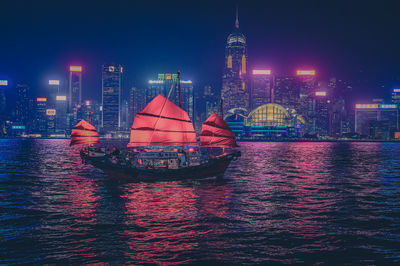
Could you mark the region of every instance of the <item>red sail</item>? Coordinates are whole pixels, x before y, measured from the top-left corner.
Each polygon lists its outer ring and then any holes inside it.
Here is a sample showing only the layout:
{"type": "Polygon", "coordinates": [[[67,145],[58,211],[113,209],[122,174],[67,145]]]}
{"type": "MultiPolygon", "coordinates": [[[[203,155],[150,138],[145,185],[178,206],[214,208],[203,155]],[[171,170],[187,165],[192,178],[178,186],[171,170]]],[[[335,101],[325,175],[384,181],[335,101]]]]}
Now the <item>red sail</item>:
{"type": "Polygon", "coordinates": [[[235,137],[228,124],[220,117],[216,113],[212,113],[210,117],[203,123],[201,132],[200,137],[200,145],[203,146],[226,147],[238,147],[235,137]]]}
{"type": "Polygon", "coordinates": [[[127,146],[129,147],[146,146],[197,146],[196,135],[191,121],[187,113],[165,97],[159,94],[141,111],[135,117],[131,130],[130,141],[127,146]]]}
{"type": "Polygon", "coordinates": [[[70,146],[80,144],[87,144],[98,143],[99,141],[99,137],[98,132],[97,132],[95,127],[86,121],[85,120],[81,120],[77,125],[72,128],[70,146]]]}

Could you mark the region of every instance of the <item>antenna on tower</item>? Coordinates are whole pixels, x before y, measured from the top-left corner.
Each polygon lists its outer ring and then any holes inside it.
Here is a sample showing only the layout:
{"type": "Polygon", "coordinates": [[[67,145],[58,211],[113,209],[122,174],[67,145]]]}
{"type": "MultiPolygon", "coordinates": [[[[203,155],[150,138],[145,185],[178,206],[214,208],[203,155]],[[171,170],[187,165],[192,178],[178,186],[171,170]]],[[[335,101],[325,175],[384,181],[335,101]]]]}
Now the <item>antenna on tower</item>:
{"type": "Polygon", "coordinates": [[[236,5],[236,17],[235,26],[238,30],[239,29],[239,25],[238,12],[238,5],[236,5]]]}

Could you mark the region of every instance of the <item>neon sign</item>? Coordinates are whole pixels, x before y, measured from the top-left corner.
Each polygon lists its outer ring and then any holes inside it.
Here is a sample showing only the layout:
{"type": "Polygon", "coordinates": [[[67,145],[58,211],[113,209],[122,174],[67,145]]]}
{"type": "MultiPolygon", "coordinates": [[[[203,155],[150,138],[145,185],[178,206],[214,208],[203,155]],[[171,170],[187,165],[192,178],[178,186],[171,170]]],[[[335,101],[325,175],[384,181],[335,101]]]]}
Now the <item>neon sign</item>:
{"type": "Polygon", "coordinates": [[[47,102],[47,98],[37,98],[37,102],[47,102]]]}
{"type": "Polygon", "coordinates": [[[310,76],[314,76],[316,72],[314,71],[316,70],[297,70],[297,72],[296,72],[298,76],[303,76],[305,75],[310,76]]]}
{"type": "Polygon", "coordinates": [[[356,109],[395,109],[399,106],[396,104],[356,104],[356,109]]]}
{"type": "Polygon", "coordinates": [[[256,69],[258,70],[253,70],[252,73],[254,75],[271,75],[271,70],[265,69],[267,70],[262,70],[256,69]]]}
{"type": "Polygon", "coordinates": [[[25,126],[23,125],[14,125],[13,124],[12,129],[25,129],[25,126]]]}
{"type": "Polygon", "coordinates": [[[0,80],[0,86],[8,86],[8,80],[0,80]]]}
{"type": "Polygon", "coordinates": [[[326,92],[324,91],[316,91],[315,94],[315,96],[326,96],[326,92]]]}
{"type": "Polygon", "coordinates": [[[385,109],[390,109],[397,108],[397,104],[380,104],[380,107],[378,108],[385,109]]]}
{"type": "Polygon", "coordinates": [[[152,84],[162,84],[165,82],[162,80],[149,80],[149,83],[152,84]]]}
{"type": "Polygon", "coordinates": [[[82,66],[70,66],[70,71],[73,72],[82,72],[82,66]]]}
{"type": "Polygon", "coordinates": [[[52,116],[56,115],[56,110],[54,109],[47,109],[46,111],[46,115],[52,116]]]}
{"type": "Polygon", "coordinates": [[[49,80],[49,83],[47,84],[52,85],[60,85],[60,81],[58,80],[49,80]]]}
{"type": "Polygon", "coordinates": [[[400,89],[394,89],[393,92],[400,92],[400,89]]]}
{"type": "Polygon", "coordinates": [[[59,101],[66,101],[66,96],[56,96],[56,100],[59,101]]]}

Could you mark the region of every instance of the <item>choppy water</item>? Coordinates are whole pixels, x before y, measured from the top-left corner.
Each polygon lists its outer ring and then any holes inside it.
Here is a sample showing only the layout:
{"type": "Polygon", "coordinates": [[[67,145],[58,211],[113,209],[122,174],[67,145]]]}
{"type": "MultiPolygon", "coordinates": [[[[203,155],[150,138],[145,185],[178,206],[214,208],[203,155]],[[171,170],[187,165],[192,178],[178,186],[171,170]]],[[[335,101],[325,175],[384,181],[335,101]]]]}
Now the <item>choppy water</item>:
{"type": "Polygon", "coordinates": [[[394,264],[400,262],[400,144],[388,143],[241,143],[242,159],[232,163],[223,180],[181,181],[142,183],[120,183],[112,181],[99,170],[81,163],[77,150],[69,148],[67,140],[0,140],[0,264],[25,263],[83,263],[140,264],[144,263],[171,264],[187,263],[192,264],[218,263],[233,264],[295,263],[362,264],[394,264]]]}

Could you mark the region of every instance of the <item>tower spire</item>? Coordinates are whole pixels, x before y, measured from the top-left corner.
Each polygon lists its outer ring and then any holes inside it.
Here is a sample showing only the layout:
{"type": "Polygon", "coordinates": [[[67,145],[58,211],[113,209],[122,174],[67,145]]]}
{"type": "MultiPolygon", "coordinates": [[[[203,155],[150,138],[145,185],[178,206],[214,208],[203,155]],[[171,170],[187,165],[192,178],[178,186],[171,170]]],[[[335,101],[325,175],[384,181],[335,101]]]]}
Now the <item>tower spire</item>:
{"type": "Polygon", "coordinates": [[[238,5],[236,5],[236,17],[235,26],[238,30],[239,29],[239,25],[238,12],[238,5]]]}

